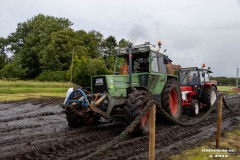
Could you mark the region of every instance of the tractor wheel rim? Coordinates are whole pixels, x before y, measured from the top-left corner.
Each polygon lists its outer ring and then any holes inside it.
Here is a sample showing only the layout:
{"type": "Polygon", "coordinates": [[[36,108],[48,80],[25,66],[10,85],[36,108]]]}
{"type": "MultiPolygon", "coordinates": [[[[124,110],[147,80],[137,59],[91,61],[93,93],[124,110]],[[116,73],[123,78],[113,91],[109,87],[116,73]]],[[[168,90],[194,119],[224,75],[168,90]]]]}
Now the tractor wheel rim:
{"type": "Polygon", "coordinates": [[[175,90],[173,88],[170,93],[170,108],[172,115],[176,115],[178,112],[178,96],[175,90]]]}
{"type": "Polygon", "coordinates": [[[215,91],[211,91],[211,96],[210,94],[211,101],[211,105],[213,105],[216,100],[216,96],[217,98],[216,93],[215,91]]]}
{"type": "Polygon", "coordinates": [[[195,113],[198,114],[199,112],[199,106],[197,102],[195,105],[195,113]]]}
{"type": "Polygon", "coordinates": [[[141,123],[143,127],[147,126],[149,123],[149,119],[150,113],[148,112],[146,112],[144,116],[142,118],[141,123]]]}

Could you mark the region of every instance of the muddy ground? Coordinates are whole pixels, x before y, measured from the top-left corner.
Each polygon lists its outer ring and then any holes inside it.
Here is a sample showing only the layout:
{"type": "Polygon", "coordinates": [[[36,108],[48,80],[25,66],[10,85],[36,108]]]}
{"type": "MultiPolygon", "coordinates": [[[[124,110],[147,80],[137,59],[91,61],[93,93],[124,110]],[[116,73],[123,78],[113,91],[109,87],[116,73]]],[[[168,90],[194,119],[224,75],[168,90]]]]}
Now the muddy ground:
{"type": "MultiPolygon", "coordinates": [[[[0,159],[54,159],[60,160],[73,159],[82,159],[95,151],[102,145],[112,140],[124,130],[125,126],[121,124],[100,124],[96,126],[90,126],[72,129],[68,127],[65,115],[59,105],[64,99],[46,99],[45,100],[18,102],[5,104],[3,103],[0,104],[0,159]]],[[[165,123],[158,124],[156,130],[156,155],[157,159],[166,159],[170,156],[188,148],[199,145],[203,141],[207,139],[212,138],[216,130],[217,122],[217,113],[212,113],[208,119],[196,126],[188,127],[184,127],[177,125],[163,124],[165,123]]],[[[122,159],[148,159],[148,137],[136,137],[128,135],[129,137],[108,151],[105,155],[98,157],[98,159],[109,159],[113,160],[122,159]]],[[[222,130],[224,131],[239,127],[240,121],[240,111],[235,112],[231,112],[223,108],[223,115],[222,130]]],[[[230,107],[240,107],[240,95],[235,95],[226,97],[227,103],[230,107]]]]}

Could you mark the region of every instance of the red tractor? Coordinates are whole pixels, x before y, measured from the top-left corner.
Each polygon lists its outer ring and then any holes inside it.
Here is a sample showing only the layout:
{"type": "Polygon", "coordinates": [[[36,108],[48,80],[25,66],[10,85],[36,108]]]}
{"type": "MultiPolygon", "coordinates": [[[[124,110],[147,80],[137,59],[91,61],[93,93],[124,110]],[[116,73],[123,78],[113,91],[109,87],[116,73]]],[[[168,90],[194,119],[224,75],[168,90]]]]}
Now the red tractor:
{"type": "Polygon", "coordinates": [[[205,69],[204,66],[202,68],[194,67],[184,68],[180,68],[178,73],[179,75],[179,81],[182,94],[182,106],[186,108],[190,106],[192,116],[196,116],[199,114],[200,110],[201,109],[205,111],[208,111],[211,106],[212,105],[213,105],[217,98],[217,82],[215,81],[211,81],[209,77],[209,73],[214,73],[209,69],[211,68],[205,69]]]}

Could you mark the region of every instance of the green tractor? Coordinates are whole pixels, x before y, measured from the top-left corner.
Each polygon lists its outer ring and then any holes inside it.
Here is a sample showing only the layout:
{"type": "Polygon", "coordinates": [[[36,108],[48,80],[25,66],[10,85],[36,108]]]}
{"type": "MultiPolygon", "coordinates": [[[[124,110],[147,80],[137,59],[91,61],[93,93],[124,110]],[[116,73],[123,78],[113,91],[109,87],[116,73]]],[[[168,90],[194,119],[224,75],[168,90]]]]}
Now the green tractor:
{"type": "MultiPolygon", "coordinates": [[[[66,118],[70,127],[77,127],[83,125],[92,125],[97,123],[100,118],[109,121],[119,118],[128,124],[132,122],[141,112],[149,100],[153,99],[159,102],[159,103],[165,111],[178,120],[182,114],[182,100],[180,87],[178,81],[177,76],[169,74],[169,69],[167,69],[166,65],[172,62],[166,55],[154,46],[149,43],[146,43],[141,45],[132,45],[134,46],[119,49],[116,55],[113,75],[105,75],[93,76],[91,79],[91,92],[78,87],[69,88],[67,94],[63,107],[66,111],[66,118]]],[[[136,130],[140,131],[143,135],[148,132],[149,122],[148,124],[149,116],[149,112],[147,112],[142,119],[136,130]]]]}

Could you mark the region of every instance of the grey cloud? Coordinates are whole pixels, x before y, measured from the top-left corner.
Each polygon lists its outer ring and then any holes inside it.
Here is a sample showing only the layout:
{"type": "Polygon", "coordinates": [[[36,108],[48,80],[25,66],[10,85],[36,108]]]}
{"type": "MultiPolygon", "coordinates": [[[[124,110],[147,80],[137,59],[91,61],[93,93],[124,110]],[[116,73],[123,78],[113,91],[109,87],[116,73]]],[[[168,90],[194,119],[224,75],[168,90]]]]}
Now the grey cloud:
{"type": "Polygon", "coordinates": [[[41,13],[58,17],[64,17],[70,19],[74,24],[74,30],[83,29],[88,31],[94,29],[100,31],[105,36],[114,35],[119,41],[122,37],[136,43],[142,43],[148,41],[155,45],[159,39],[162,41],[162,48],[167,49],[167,53],[174,63],[184,66],[201,66],[202,63],[205,63],[213,69],[215,76],[235,76],[235,70],[237,66],[237,61],[240,61],[239,51],[240,33],[240,10],[239,8],[240,0],[213,0],[209,1],[197,0],[192,1],[188,0],[182,0],[181,2],[177,0],[168,1],[158,0],[151,0],[147,1],[141,0],[137,1],[113,1],[109,0],[97,1],[90,1],[76,0],[64,1],[50,0],[52,1],[42,0],[30,1],[22,0],[1,1],[0,10],[0,35],[5,37],[16,29],[17,23],[25,21],[35,15],[41,13]]]}

